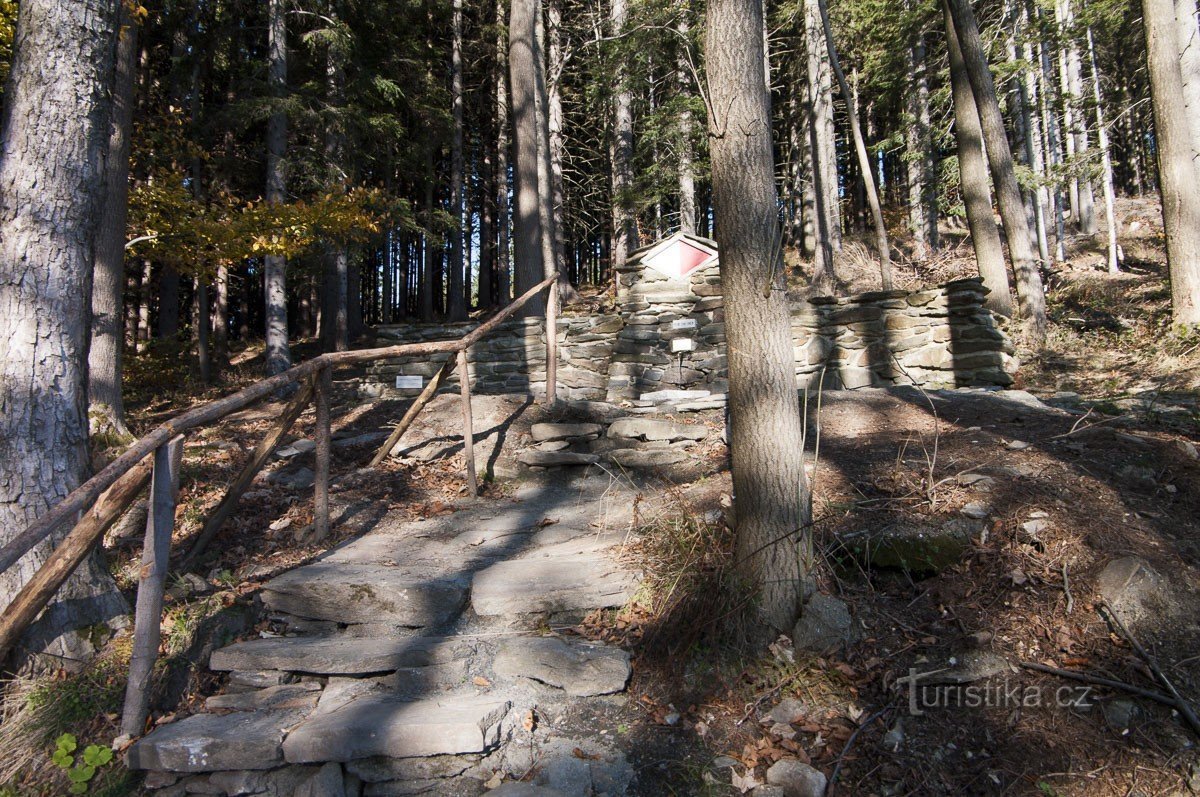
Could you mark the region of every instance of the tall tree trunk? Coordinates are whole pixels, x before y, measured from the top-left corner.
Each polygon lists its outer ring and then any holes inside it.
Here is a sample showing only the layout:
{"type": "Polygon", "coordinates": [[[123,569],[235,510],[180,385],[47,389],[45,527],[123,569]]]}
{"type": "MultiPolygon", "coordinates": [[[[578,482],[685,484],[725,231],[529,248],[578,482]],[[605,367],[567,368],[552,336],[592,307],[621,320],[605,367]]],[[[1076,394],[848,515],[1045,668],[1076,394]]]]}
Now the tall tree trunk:
{"type": "Polygon", "coordinates": [[[775,631],[789,632],[799,612],[811,556],[809,532],[810,498],[803,466],[803,441],[796,387],[789,312],[782,267],[776,253],[778,217],[772,148],[770,96],[762,74],[762,0],[709,0],[706,51],[712,114],[710,121],[713,199],[721,261],[729,358],[730,444],[736,519],[736,558],[744,575],[757,589],[762,618],[775,631]]]}
{"type": "Polygon", "coordinates": [[[1025,159],[1036,181],[1036,186],[1029,192],[1032,218],[1040,258],[1048,263],[1051,259],[1045,214],[1047,205],[1046,172],[1041,118],[1033,112],[1037,105],[1036,54],[1036,50],[1032,50],[1032,55],[1027,55],[1026,45],[1020,38],[1029,15],[1025,7],[1017,8],[1011,2],[1006,4],[1006,14],[1013,18],[1014,31],[1009,41],[1010,58],[1015,64],[1024,61],[1033,64],[1032,71],[1024,68],[1017,77],[1016,85],[1021,125],[1025,132],[1024,141],[1025,159]]]}
{"type": "MultiPolygon", "coordinates": [[[[95,235],[106,188],[104,158],[110,132],[109,90],[112,85],[117,4],[108,0],[23,0],[19,5],[13,56],[0,130],[0,342],[0,531],[0,544],[8,542],[82,483],[88,471],[86,363],[95,235]]],[[[24,638],[22,655],[46,653],[52,667],[77,667],[94,651],[87,635],[75,630],[111,621],[128,610],[98,554],[93,554],[72,574],[24,638]]],[[[0,575],[0,605],[7,605],[51,553],[68,529],[61,529],[0,575]]]]}
{"type": "Polygon", "coordinates": [[[138,24],[125,3],[120,3],[118,35],[105,169],[105,195],[96,236],[91,309],[91,340],[88,355],[88,387],[89,421],[95,432],[108,427],[127,437],[130,433],[125,422],[122,392],[122,370],[125,273],[124,266],[134,87],[137,62],[138,24]]]}
{"type": "MultiPolygon", "coordinates": [[[[346,137],[342,115],[345,104],[345,57],[338,44],[331,42],[326,51],[326,100],[328,107],[324,146],[325,166],[328,172],[327,183],[330,192],[344,193],[350,181],[346,137]]],[[[349,348],[349,258],[348,244],[344,241],[331,241],[326,245],[325,262],[328,289],[323,306],[325,346],[330,350],[343,352],[349,348]]],[[[334,26],[338,25],[337,15],[331,9],[330,17],[334,26]]]]}
{"type": "MultiPolygon", "coordinates": [[[[495,182],[497,240],[496,293],[499,305],[503,306],[509,303],[511,295],[510,219],[509,182],[509,141],[508,53],[504,34],[503,30],[497,35],[496,100],[496,159],[495,182]]],[[[497,20],[505,19],[503,0],[497,0],[497,20]]]]}
{"type": "Polygon", "coordinates": [[[1194,157],[1200,160],[1200,27],[1197,23],[1197,0],[1175,0],[1174,4],[1178,47],[1180,54],[1180,62],[1185,110],[1190,123],[1191,139],[1194,157]]]}
{"type": "Polygon", "coordinates": [[[179,329],[180,303],[180,276],[178,270],[172,265],[168,263],[163,265],[160,272],[158,287],[158,301],[156,325],[156,337],[163,340],[171,339],[178,335],[179,329]]]}
{"type": "MultiPolygon", "coordinates": [[[[692,142],[694,124],[691,112],[685,105],[679,116],[678,127],[679,149],[678,176],[680,227],[681,232],[694,235],[696,231],[696,207],[694,161],[692,142]]],[[[676,67],[676,83],[680,95],[685,98],[691,98],[692,78],[688,61],[690,44],[690,4],[685,0],[681,0],[678,6],[679,17],[677,27],[679,37],[676,67]]]]}
{"type": "Polygon", "coordinates": [[[1100,72],[1097,65],[1092,29],[1088,27],[1086,33],[1089,62],[1092,75],[1093,100],[1095,108],[1098,142],[1102,158],[1102,169],[1101,178],[1105,207],[1105,216],[1107,231],[1107,265],[1110,273],[1117,273],[1120,269],[1120,250],[1118,244],[1118,233],[1115,208],[1115,195],[1109,136],[1104,114],[1100,72]]]}
{"type": "Polygon", "coordinates": [[[947,38],[956,36],[980,119],[988,161],[996,190],[1000,213],[1006,235],[1024,326],[1036,346],[1045,342],[1047,321],[1043,286],[1033,254],[1027,219],[995,90],[980,38],[977,24],[969,0],[944,0],[949,7],[952,19],[947,27],[947,38]]]}
{"type": "Polygon", "coordinates": [[[926,48],[923,34],[917,33],[910,51],[910,79],[909,112],[911,119],[906,131],[907,149],[908,196],[910,227],[914,236],[914,257],[919,260],[927,257],[938,249],[937,179],[934,161],[934,149],[929,102],[929,85],[926,48]]]}
{"type": "MultiPolygon", "coordinates": [[[[1066,97],[1065,107],[1068,121],[1067,126],[1076,159],[1086,164],[1090,147],[1086,115],[1082,110],[1083,90],[1081,59],[1076,38],[1074,13],[1069,0],[1056,0],[1056,13],[1060,26],[1063,86],[1066,97]]],[[[1094,235],[1097,231],[1092,184],[1086,173],[1082,176],[1073,178],[1073,193],[1077,198],[1073,220],[1078,230],[1085,235],[1094,235]]]]}
{"type": "MultiPolygon", "coordinates": [[[[1054,110],[1058,99],[1051,67],[1049,49],[1043,41],[1030,46],[1035,48],[1040,66],[1041,90],[1038,94],[1042,124],[1045,134],[1045,159],[1050,172],[1057,173],[1062,163],[1058,117],[1054,110]]],[[[1060,180],[1054,178],[1050,192],[1050,209],[1055,228],[1055,258],[1059,263],[1066,260],[1065,238],[1064,203],[1060,180]]]]}
{"type": "Polygon", "coordinates": [[[1191,130],[1185,105],[1175,12],[1171,0],[1143,0],[1142,4],[1151,91],[1152,95],[1161,202],[1172,296],[1173,319],[1176,323],[1189,326],[1200,325],[1200,171],[1193,157],[1191,130]]]}
{"type": "Polygon", "coordinates": [[[228,364],[229,347],[228,340],[229,308],[228,299],[228,268],[223,265],[218,267],[215,284],[215,300],[213,304],[212,322],[214,363],[218,371],[228,364]]]}
{"type": "MultiPolygon", "coordinates": [[[[630,253],[638,247],[638,235],[634,208],[633,187],[633,130],[632,95],[628,82],[627,69],[618,54],[613,74],[613,130],[611,144],[612,199],[612,241],[610,247],[610,258],[613,269],[623,267],[630,253]]],[[[621,36],[624,32],[627,14],[626,0],[610,0],[611,36],[621,36]]]]}
{"type": "Polygon", "coordinates": [[[825,0],[817,0],[818,9],[821,19],[830,65],[835,76],[847,107],[848,118],[861,172],[861,177],[872,216],[880,265],[882,286],[884,290],[891,290],[893,283],[892,266],[888,238],[870,159],[861,130],[854,96],[850,90],[838,57],[825,0]]]}
{"type": "Polygon", "coordinates": [[[808,96],[811,110],[810,114],[814,188],[820,195],[817,205],[824,218],[823,223],[818,224],[818,234],[826,236],[828,248],[835,252],[840,251],[842,246],[842,226],[832,98],[832,77],[818,0],[804,0],[804,20],[807,54],[808,96]]]}
{"type": "MultiPolygon", "coordinates": [[[[537,0],[511,0],[509,32],[509,68],[516,147],[514,167],[516,211],[514,222],[514,261],[515,293],[520,295],[543,280],[548,266],[543,247],[542,206],[539,196],[539,125],[536,107],[537,99],[538,50],[536,39],[537,0]]],[[[530,317],[543,316],[545,309],[544,301],[538,297],[523,307],[523,315],[530,317]]]]}
{"type": "MultiPolygon", "coordinates": [[[[286,201],[286,183],[285,162],[287,146],[287,114],[280,105],[287,92],[287,66],[286,13],[283,0],[268,0],[268,84],[275,104],[268,119],[266,142],[267,148],[266,201],[276,205],[286,201]]],[[[283,372],[291,366],[291,355],[288,342],[286,279],[286,258],[279,255],[267,255],[264,259],[265,329],[266,346],[265,359],[267,375],[272,375],[283,372]]]]}
{"type": "Polygon", "coordinates": [[[464,171],[463,138],[463,85],[462,40],[463,9],[462,0],[452,0],[451,98],[453,127],[451,138],[450,210],[454,218],[450,231],[449,276],[447,315],[450,321],[460,321],[467,319],[467,306],[464,290],[464,274],[467,264],[464,258],[464,171]]]}
{"type": "Polygon", "coordinates": [[[1004,262],[1001,239],[994,220],[980,118],[957,40],[952,34],[953,24],[949,9],[945,6],[944,14],[948,45],[950,72],[961,191],[966,209],[967,220],[981,278],[989,291],[984,304],[993,312],[1007,317],[1012,315],[1013,310],[1007,270],[1004,262]]]}

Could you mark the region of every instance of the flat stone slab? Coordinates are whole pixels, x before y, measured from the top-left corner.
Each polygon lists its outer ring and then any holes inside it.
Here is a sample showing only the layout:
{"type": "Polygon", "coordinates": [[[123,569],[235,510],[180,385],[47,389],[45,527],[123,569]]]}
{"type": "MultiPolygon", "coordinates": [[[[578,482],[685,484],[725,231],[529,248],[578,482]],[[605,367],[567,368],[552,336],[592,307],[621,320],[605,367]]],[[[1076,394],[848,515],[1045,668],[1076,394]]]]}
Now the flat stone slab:
{"type": "Polygon", "coordinates": [[[262,600],[268,608],[311,619],[330,620],[345,623],[389,623],[409,627],[423,627],[442,623],[455,616],[466,602],[466,589],[461,580],[440,575],[381,565],[322,561],[291,570],[265,584],[262,591],[262,600]]]}
{"type": "Polygon", "coordinates": [[[284,763],[282,743],[288,730],[302,721],[308,710],[294,710],[259,712],[237,712],[223,715],[197,714],[176,722],[160,726],[130,747],[126,754],[128,768],[189,773],[235,770],[262,770],[271,769],[284,763]]]}
{"type": "Polygon", "coordinates": [[[412,701],[385,695],[366,695],[330,712],[314,717],[291,732],[282,746],[288,763],[304,763],[353,760],[378,756],[397,758],[484,752],[499,742],[501,724],[512,704],[508,701],[486,696],[466,696],[412,701]]]}
{"type": "Polygon", "coordinates": [[[599,457],[593,454],[564,451],[551,451],[527,450],[520,453],[516,459],[523,464],[533,467],[551,467],[577,465],[590,465],[599,462],[599,457]]]}
{"type": "Polygon", "coordinates": [[[215,651],[211,656],[210,670],[277,670],[325,675],[361,675],[443,664],[469,656],[467,644],[450,638],[434,637],[390,638],[360,638],[338,636],[334,637],[278,637],[248,640],[215,651]]]}
{"type": "Polygon", "coordinates": [[[542,442],[568,440],[574,438],[587,438],[597,436],[604,430],[603,425],[594,423],[580,423],[576,424],[564,423],[536,423],[531,426],[531,436],[534,441],[542,442]]]}
{"type": "Polygon", "coordinates": [[[313,708],[316,704],[321,688],[318,683],[302,683],[273,686],[248,692],[238,692],[211,696],[205,702],[205,708],[210,711],[226,710],[237,711],[252,711],[269,709],[313,708]]]}
{"type": "Polygon", "coordinates": [[[621,606],[631,599],[640,579],[637,574],[626,569],[605,555],[589,555],[522,559],[497,562],[476,574],[472,588],[472,606],[479,615],[494,615],[583,610],[621,606]]]}
{"type": "Polygon", "coordinates": [[[708,429],[701,425],[682,424],[669,421],[644,418],[620,418],[610,425],[607,434],[611,438],[642,439],[652,441],[703,440],[708,434],[708,429]]]}
{"type": "Polygon", "coordinates": [[[503,643],[494,661],[494,671],[499,676],[528,678],[560,688],[572,696],[587,696],[607,694],[623,691],[631,673],[629,652],[611,646],[594,643],[570,643],[558,637],[528,637],[511,639],[503,643]]]}
{"type": "Polygon", "coordinates": [[[689,457],[684,453],[676,449],[617,449],[608,454],[611,461],[620,466],[638,469],[665,467],[683,462],[689,457]]]}

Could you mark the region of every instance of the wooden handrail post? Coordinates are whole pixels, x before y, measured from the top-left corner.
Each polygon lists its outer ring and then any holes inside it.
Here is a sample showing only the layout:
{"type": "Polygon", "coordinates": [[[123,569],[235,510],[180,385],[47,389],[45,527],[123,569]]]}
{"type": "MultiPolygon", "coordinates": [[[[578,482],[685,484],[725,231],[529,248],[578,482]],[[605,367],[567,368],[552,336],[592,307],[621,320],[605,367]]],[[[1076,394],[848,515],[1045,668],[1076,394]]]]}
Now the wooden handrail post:
{"type": "Polygon", "coordinates": [[[468,488],[471,496],[478,496],[478,486],[474,454],[473,423],[470,388],[470,378],[467,361],[467,352],[465,348],[457,354],[464,429],[463,434],[464,455],[466,466],[468,488]]]}
{"type": "Polygon", "coordinates": [[[332,367],[325,367],[314,376],[315,386],[315,403],[316,415],[315,428],[316,456],[314,486],[314,527],[313,540],[318,541],[322,540],[329,534],[330,526],[329,493],[331,454],[331,413],[332,367]]]}
{"type": "Polygon", "coordinates": [[[134,638],[121,724],[121,732],[132,737],[140,736],[144,730],[149,708],[150,685],[161,639],[161,619],[165,581],[168,570],[171,539],[174,526],[180,464],[184,438],[179,435],[155,450],[151,489],[150,512],[147,523],[136,605],[134,638]]]}
{"type": "Polygon", "coordinates": [[[454,369],[458,361],[456,355],[451,354],[443,363],[440,369],[430,380],[406,412],[388,438],[378,450],[369,463],[370,467],[375,467],[384,461],[423,408],[433,399],[438,389],[454,369]]]}
{"type": "Polygon", "coordinates": [[[559,300],[558,284],[556,280],[548,287],[548,295],[545,324],[545,330],[547,350],[546,377],[546,393],[544,401],[547,406],[554,406],[557,400],[557,319],[559,300]]]}

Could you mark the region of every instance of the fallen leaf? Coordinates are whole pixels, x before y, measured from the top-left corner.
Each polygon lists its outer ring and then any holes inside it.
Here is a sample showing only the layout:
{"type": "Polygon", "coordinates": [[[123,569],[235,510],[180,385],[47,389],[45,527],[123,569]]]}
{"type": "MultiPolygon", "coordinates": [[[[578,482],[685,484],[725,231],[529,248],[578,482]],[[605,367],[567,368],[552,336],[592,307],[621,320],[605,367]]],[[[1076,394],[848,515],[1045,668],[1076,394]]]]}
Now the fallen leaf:
{"type": "Polygon", "coordinates": [[[537,724],[537,718],[535,713],[532,709],[528,711],[523,719],[522,725],[526,731],[533,732],[537,724]]]}
{"type": "Polygon", "coordinates": [[[486,678],[482,676],[475,676],[472,680],[475,686],[482,687],[490,687],[492,684],[492,682],[486,678]]]}
{"type": "Polygon", "coordinates": [[[754,776],[752,769],[748,769],[745,775],[740,775],[734,770],[731,775],[731,785],[741,793],[747,793],[761,784],[754,776]]]}

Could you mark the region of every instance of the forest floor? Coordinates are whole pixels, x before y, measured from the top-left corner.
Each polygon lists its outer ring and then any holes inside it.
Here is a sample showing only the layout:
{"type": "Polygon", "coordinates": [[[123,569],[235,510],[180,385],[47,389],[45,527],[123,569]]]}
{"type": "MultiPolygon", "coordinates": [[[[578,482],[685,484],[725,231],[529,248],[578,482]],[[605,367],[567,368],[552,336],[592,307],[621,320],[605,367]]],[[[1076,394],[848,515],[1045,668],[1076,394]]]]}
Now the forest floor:
{"type": "MultiPolygon", "coordinates": [[[[982,682],[1053,696],[1069,681],[1020,669],[1019,662],[1051,664],[1158,690],[1146,668],[1096,610],[1095,583],[1106,564],[1126,556],[1144,559],[1177,594],[1165,610],[1133,627],[1186,698],[1200,706],[1200,635],[1192,602],[1200,574],[1200,338],[1173,334],[1155,210],[1132,203],[1121,215],[1140,226],[1125,240],[1126,272],[1108,276],[1097,244],[1078,240],[1070,260],[1049,274],[1051,337],[1043,352],[1022,351],[1018,385],[1055,407],[869,392],[856,398],[827,394],[819,416],[821,454],[809,462],[814,481],[814,539],[820,590],[846,601],[859,634],[850,644],[816,658],[777,642],[767,653],[745,644],[729,574],[732,536],[721,517],[731,489],[717,412],[702,418],[714,432],[699,451],[706,467],[683,483],[641,481],[644,499],[678,508],[644,530],[639,557],[649,589],[635,606],[587,617],[579,632],[623,644],[635,655],[629,701],[612,722],[638,772],[639,794],[739,794],[763,779],[766,766],[782,757],[806,760],[837,780],[833,794],[953,794],[1144,795],[1200,793],[1198,740],[1170,709],[1108,689],[1095,689],[1077,706],[1047,700],[979,706],[926,706],[913,714],[900,679],[914,671],[990,667],[982,682]],[[935,567],[890,567],[864,560],[853,544],[862,529],[938,529],[967,520],[976,524],[958,559],[935,567]]],[[[220,687],[217,678],[193,664],[253,625],[253,595],[263,581],[370,529],[384,514],[427,517],[450,513],[465,487],[455,446],[459,422],[454,397],[437,398],[405,439],[418,443],[374,472],[361,469],[403,407],[399,401],[360,402],[346,381],[335,406],[334,533],[323,541],[311,539],[311,492],[271,478],[257,480],[194,574],[172,579],[168,598],[159,722],[192,709],[220,687]]],[[[85,673],[11,683],[0,724],[0,794],[60,794],[66,781],[48,758],[60,733],[73,733],[82,745],[114,739],[128,645],[118,641],[85,673]]],[[[175,550],[185,551],[227,484],[279,411],[266,404],[188,439],[175,550]]],[[[218,388],[197,390],[177,356],[161,352],[131,362],[135,431],[256,378],[260,352],[251,348],[236,358],[218,388]]],[[[515,397],[477,397],[475,422],[490,449],[482,494],[500,499],[518,473],[511,456],[546,410],[515,397]]],[[[125,523],[105,544],[121,588],[132,594],[140,557],[138,525],[125,523]]],[[[929,269],[901,277],[905,286],[943,281],[970,269],[961,246],[929,269]]],[[[136,781],[115,764],[100,769],[88,794],[136,794],[136,781]]],[[[282,475],[312,462],[308,452],[272,465],[282,475]]],[[[292,436],[312,438],[312,412],[302,417],[292,436]]]]}

